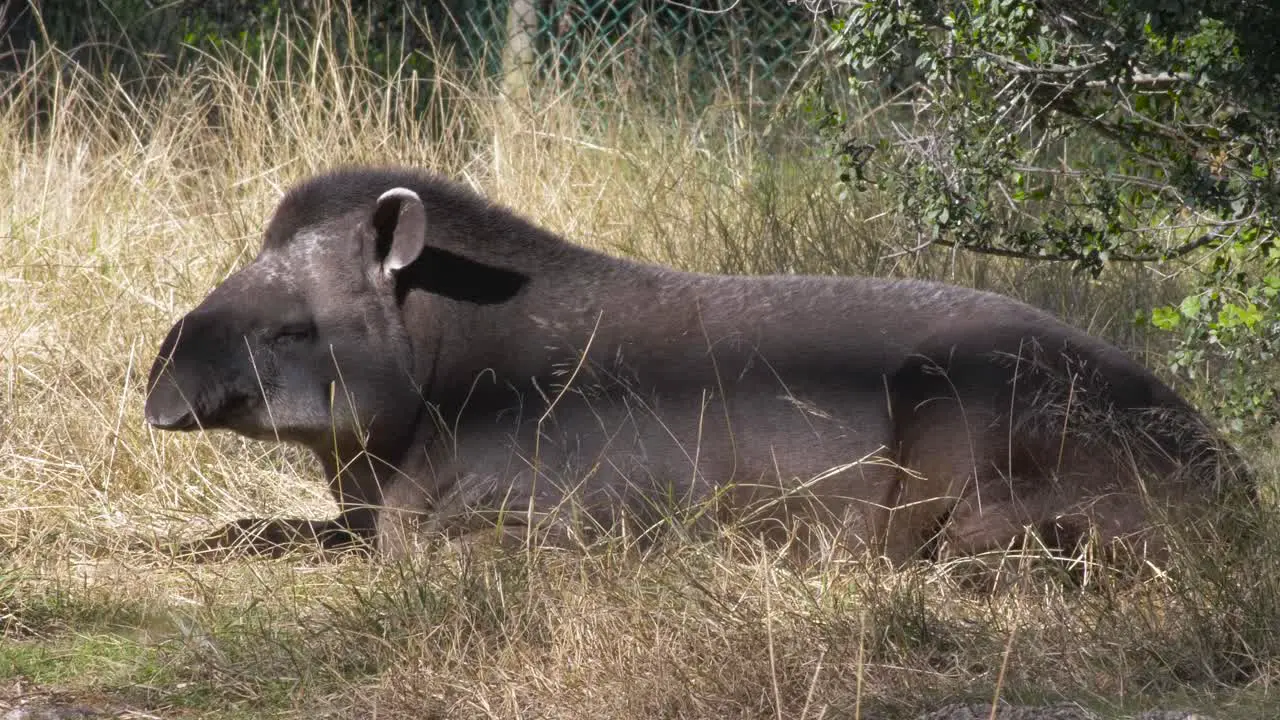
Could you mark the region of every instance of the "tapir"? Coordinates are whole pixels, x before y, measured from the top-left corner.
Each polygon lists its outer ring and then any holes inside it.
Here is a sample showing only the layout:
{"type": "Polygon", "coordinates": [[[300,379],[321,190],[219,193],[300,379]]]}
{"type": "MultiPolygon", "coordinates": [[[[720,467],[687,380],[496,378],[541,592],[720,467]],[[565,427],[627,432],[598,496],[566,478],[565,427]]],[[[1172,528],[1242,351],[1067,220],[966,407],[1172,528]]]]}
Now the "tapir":
{"type": "Polygon", "coordinates": [[[930,281],[836,276],[734,276],[688,272],[624,258],[573,243],[437,174],[404,167],[341,167],[305,179],[285,192],[267,225],[260,252],[171,327],[149,374],[144,418],[157,429],[228,430],[256,439],[297,444],[314,452],[340,509],[336,519],[245,519],[200,542],[207,549],[244,541],[252,552],[296,544],[402,553],[414,532],[471,533],[493,528],[570,539],[630,527],[641,537],[674,518],[695,529],[732,524],[763,539],[869,553],[897,563],[1034,546],[1072,551],[1088,541],[1153,545],[1169,508],[1212,509],[1253,483],[1239,458],[1199,412],[1158,377],[1120,349],[1008,296],[930,281]]]}

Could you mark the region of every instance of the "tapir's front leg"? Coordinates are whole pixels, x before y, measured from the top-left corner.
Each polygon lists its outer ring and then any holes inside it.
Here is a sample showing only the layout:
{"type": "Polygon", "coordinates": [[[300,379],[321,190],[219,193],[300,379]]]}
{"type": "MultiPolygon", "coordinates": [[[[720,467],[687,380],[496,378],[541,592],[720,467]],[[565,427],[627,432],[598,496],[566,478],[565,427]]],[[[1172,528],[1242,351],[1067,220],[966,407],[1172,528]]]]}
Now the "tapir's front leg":
{"type": "Polygon", "coordinates": [[[379,554],[394,559],[403,559],[410,555],[420,533],[426,510],[431,503],[427,493],[417,482],[405,477],[399,477],[390,481],[383,493],[383,503],[376,516],[374,543],[379,554]]]}
{"type": "MultiPolygon", "coordinates": [[[[378,553],[392,559],[406,559],[420,541],[445,541],[458,552],[469,553],[480,548],[513,550],[527,546],[531,528],[530,496],[518,477],[514,479],[488,474],[464,473],[446,486],[444,494],[437,498],[418,483],[407,477],[396,478],[384,490],[384,505],[378,513],[376,541],[378,553]]],[[[544,524],[538,537],[554,542],[569,536],[552,521],[544,524]]]]}
{"type": "Polygon", "coordinates": [[[307,548],[346,552],[368,552],[369,544],[364,533],[354,531],[344,523],[341,516],[334,520],[312,520],[300,518],[243,518],[227,524],[214,533],[194,541],[180,545],[176,554],[180,557],[201,560],[223,559],[233,555],[252,555],[278,557],[288,552],[307,548]]]}
{"type": "Polygon", "coordinates": [[[390,466],[381,466],[381,471],[371,463],[363,464],[357,461],[340,470],[331,460],[321,458],[332,494],[339,508],[339,514],[325,533],[317,537],[324,549],[341,550],[356,548],[366,551],[373,548],[377,527],[377,518],[384,501],[384,488],[394,482],[399,473],[390,466]]]}
{"type": "Polygon", "coordinates": [[[234,555],[267,556],[278,557],[290,551],[303,550],[368,553],[373,549],[378,513],[382,500],[381,482],[371,467],[337,472],[332,463],[324,462],[331,490],[340,509],[338,516],[330,520],[315,520],[303,518],[243,518],[229,523],[210,535],[179,546],[178,556],[201,560],[219,559],[234,555]]]}

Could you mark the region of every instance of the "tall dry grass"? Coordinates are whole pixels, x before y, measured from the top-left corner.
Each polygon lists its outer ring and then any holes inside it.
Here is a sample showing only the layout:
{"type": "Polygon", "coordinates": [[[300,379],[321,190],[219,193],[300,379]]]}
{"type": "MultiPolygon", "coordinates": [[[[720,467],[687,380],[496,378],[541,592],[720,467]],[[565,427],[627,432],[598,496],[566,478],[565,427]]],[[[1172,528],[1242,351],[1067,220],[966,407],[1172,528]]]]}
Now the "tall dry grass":
{"type": "Polygon", "coordinates": [[[0,674],[66,690],[102,707],[129,706],[162,716],[523,717],[906,717],[951,700],[1073,701],[1118,714],[1151,705],[1212,708],[1229,717],[1274,717],[1280,565],[1266,546],[1240,550],[1247,558],[1205,557],[1190,549],[1175,573],[1133,584],[1075,589],[1052,578],[1025,577],[994,596],[973,587],[952,567],[921,567],[893,574],[874,564],[798,573],[764,554],[728,554],[716,540],[663,547],[646,558],[614,553],[435,554],[409,565],[293,559],[188,565],[168,559],[157,541],[247,515],[328,515],[334,509],[308,457],[224,434],[175,436],[151,432],[141,420],[142,386],[155,346],[171,322],[256,251],[261,226],[286,185],[317,170],[346,162],[407,163],[443,172],[579,242],[688,268],[718,271],[913,274],[1008,290],[1060,312],[1079,325],[1137,346],[1127,320],[1169,290],[1139,270],[1106,284],[1087,284],[1052,269],[937,254],[889,257],[899,224],[870,198],[842,202],[822,161],[786,117],[771,117],[773,134],[760,134],[762,109],[726,89],[708,108],[638,102],[622,82],[607,94],[548,89],[511,103],[484,81],[442,69],[437,77],[385,76],[338,60],[327,27],[275,35],[263,55],[210,57],[188,74],[159,76],[141,91],[84,71],[53,50],[8,83],[0,114],[0,475],[0,674]],[[291,57],[287,74],[268,58],[278,51],[291,57]]]}

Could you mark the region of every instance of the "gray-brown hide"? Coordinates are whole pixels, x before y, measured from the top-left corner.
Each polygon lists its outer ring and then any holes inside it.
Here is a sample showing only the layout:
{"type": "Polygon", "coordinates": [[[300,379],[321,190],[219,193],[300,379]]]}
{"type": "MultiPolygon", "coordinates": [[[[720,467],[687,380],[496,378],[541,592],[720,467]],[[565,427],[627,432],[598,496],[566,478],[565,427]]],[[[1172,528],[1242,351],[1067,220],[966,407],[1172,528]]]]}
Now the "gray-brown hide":
{"type": "Polygon", "coordinates": [[[798,527],[902,561],[926,552],[974,553],[1020,543],[1028,529],[1045,543],[1068,549],[1093,529],[1108,540],[1142,533],[1151,525],[1151,500],[1217,504],[1230,487],[1250,489],[1229,450],[1218,444],[1199,415],[1162,382],[1120,351],[1010,297],[929,282],[837,277],[736,277],[696,274],[620,259],[576,246],[438,177],[401,169],[344,169],[313,178],[288,191],[270,221],[260,255],[218,287],[168,333],[151,373],[145,418],[164,429],[227,428],[251,437],[300,443],[316,453],[343,512],[335,521],[243,521],[211,543],[225,543],[253,528],[270,542],[303,534],[334,546],[366,538],[393,546],[408,515],[446,532],[475,527],[476,518],[519,524],[540,520],[563,532],[625,520],[635,528],[714,499],[712,517],[739,519],[773,538],[798,527]]]}

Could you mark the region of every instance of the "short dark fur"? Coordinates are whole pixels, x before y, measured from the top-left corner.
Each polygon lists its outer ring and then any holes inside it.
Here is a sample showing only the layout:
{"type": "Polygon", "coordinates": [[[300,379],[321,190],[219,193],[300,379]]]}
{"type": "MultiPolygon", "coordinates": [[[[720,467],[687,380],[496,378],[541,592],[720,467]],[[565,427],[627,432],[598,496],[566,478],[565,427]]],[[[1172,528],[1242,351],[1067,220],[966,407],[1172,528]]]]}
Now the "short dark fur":
{"type": "Polygon", "coordinates": [[[337,169],[289,190],[268,226],[263,252],[170,331],[153,368],[146,415],[155,426],[178,429],[226,427],[254,437],[277,437],[307,445],[320,459],[344,513],[335,522],[238,523],[213,544],[223,544],[252,529],[274,543],[301,533],[335,545],[357,535],[396,550],[411,519],[450,533],[504,510],[507,524],[545,520],[561,536],[581,529],[570,505],[596,524],[649,523],[665,512],[688,510],[716,497],[717,517],[744,519],[770,537],[826,527],[851,547],[867,547],[902,562],[928,548],[970,554],[1018,543],[1026,526],[1068,551],[1092,530],[1109,539],[1150,538],[1151,500],[1220,503],[1235,489],[1252,495],[1252,483],[1235,456],[1176,393],[1119,350],[1008,297],[929,282],[857,278],[711,276],[623,260],[576,246],[452,183],[413,170],[337,169]],[[395,187],[411,189],[422,202],[403,194],[378,198],[395,187]]]}

